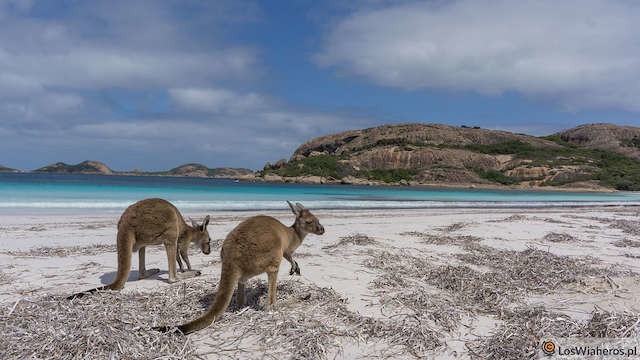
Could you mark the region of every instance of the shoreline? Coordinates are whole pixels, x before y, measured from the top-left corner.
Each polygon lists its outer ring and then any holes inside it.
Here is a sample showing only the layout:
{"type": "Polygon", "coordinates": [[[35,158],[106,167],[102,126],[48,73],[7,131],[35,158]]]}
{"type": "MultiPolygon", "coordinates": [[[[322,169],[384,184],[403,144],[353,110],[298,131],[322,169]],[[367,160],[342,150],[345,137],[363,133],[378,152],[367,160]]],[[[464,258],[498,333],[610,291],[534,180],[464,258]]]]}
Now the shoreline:
{"type": "MultiPolygon", "coordinates": [[[[543,186],[515,185],[503,185],[491,183],[439,183],[435,182],[427,183],[407,182],[407,184],[397,183],[389,183],[361,178],[355,178],[356,182],[350,182],[346,183],[341,180],[332,180],[317,176],[286,178],[285,177],[280,180],[267,180],[263,177],[247,178],[232,178],[235,180],[245,182],[281,184],[323,185],[338,186],[360,186],[386,188],[406,188],[429,189],[438,190],[442,189],[471,190],[523,191],[542,192],[611,193],[626,192],[617,189],[604,187],[594,184],[587,186],[543,186]],[[314,180],[307,180],[312,177],[314,180]]],[[[630,194],[635,192],[628,191],[630,194]]]]}
{"type": "Polygon", "coordinates": [[[111,173],[65,173],[22,171],[16,172],[0,172],[0,173],[15,174],[60,175],[118,176],[172,178],[195,179],[215,179],[254,183],[286,184],[354,186],[360,186],[386,188],[390,187],[405,188],[430,189],[489,190],[546,192],[607,193],[626,192],[615,189],[603,187],[596,184],[591,184],[583,186],[542,186],[516,185],[503,185],[491,183],[443,183],[433,182],[427,183],[407,182],[407,184],[397,183],[390,183],[362,178],[353,178],[354,182],[345,183],[343,180],[329,179],[317,176],[294,177],[290,178],[285,177],[277,180],[271,180],[256,176],[220,176],[216,177],[200,176],[160,175],[162,174],[117,172],[111,173]]]}

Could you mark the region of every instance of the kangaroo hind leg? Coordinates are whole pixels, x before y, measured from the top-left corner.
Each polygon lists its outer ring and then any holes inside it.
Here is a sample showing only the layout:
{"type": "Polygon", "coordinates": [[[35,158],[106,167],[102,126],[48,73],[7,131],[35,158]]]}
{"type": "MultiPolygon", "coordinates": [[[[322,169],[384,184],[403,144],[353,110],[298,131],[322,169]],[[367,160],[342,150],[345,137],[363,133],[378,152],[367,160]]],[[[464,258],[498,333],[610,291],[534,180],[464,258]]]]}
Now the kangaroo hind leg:
{"type": "Polygon", "coordinates": [[[276,296],[276,286],[278,271],[276,270],[277,271],[272,271],[267,273],[268,277],[268,307],[271,311],[275,308],[276,296]]]}

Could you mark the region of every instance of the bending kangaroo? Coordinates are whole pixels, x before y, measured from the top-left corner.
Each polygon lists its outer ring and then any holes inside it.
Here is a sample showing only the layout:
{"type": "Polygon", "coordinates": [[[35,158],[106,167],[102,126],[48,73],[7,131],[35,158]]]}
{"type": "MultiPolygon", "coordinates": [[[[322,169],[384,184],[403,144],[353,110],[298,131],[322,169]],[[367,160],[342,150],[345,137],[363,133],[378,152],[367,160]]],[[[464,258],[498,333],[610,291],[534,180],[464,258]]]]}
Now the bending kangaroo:
{"type": "Polygon", "coordinates": [[[210,238],[207,228],[210,219],[208,215],[200,226],[194,222],[192,226],[187,225],[176,207],[163,199],[154,198],[142,200],[128,207],[122,215],[118,223],[117,242],[117,274],[113,283],[71,295],[67,299],[74,299],[99,290],[118,290],[123,288],[131,269],[132,252],[138,251],[139,258],[138,279],[142,279],[159,272],[158,268],[150,269],[145,269],[145,246],[164,244],[167,254],[169,266],[169,282],[173,283],[179,280],[200,275],[200,271],[191,271],[181,274],[176,274],[176,261],[180,262],[180,255],[184,259],[189,270],[191,269],[187,254],[187,250],[190,243],[198,243],[204,254],[210,254],[210,238]],[[176,250],[180,245],[180,253],[176,250]]]}
{"type": "Polygon", "coordinates": [[[204,243],[202,238],[197,236],[190,236],[192,237],[187,236],[181,237],[178,242],[177,249],[176,259],[179,266],[180,272],[184,272],[182,260],[184,260],[188,271],[192,271],[191,265],[188,256],[188,251],[190,243],[197,243],[201,247],[201,251],[205,254],[210,254],[210,238],[208,237],[207,226],[209,222],[210,217],[208,215],[204,220],[202,225],[197,224],[194,220],[190,219],[192,224],[190,228],[199,230],[202,232],[207,232],[207,239],[204,243]]]}
{"type": "MultiPolygon", "coordinates": [[[[288,203],[296,217],[294,224],[288,228],[275,218],[261,215],[252,217],[242,222],[229,233],[222,244],[221,257],[222,261],[221,270],[221,276],[215,299],[207,312],[202,316],[190,322],[176,327],[184,334],[188,334],[206,327],[221,316],[229,305],[234,289],[237,283],[236,303],[240,306],[244,306],[245,296],[245,282],[252,277],[266,272],[268,276],[268,299],[270,306],[274,306],[276,298],[276,283],[278,271],[282,258],[290,262],[291,266],[290,274],[300,273],[299,265],[293,259],[293,254],[308,233],[319,235],[324,234],[324,228],[313,214],[299,203],[294,204],[288,203]]],[[[158,326],[154,330],[165,331],[171,330],[171,326],[158,326]]]]}

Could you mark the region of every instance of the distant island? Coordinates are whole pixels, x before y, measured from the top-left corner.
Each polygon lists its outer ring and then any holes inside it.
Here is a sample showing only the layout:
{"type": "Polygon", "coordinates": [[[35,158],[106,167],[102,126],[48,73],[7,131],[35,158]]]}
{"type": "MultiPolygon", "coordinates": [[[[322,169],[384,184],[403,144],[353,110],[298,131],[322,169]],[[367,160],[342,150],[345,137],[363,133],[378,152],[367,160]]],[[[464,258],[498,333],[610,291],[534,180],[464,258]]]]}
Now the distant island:
{"type": "Polygon", "coordinates": [[[103,163],[98,161],[87,160],[77,164],[68,164],[61,162],[48,165],[32,171],[34,173],[71,174],[89,174],[112,175],[145,175],[164,176],[187,177],[205,177],[228,178],[236,178],[253,177],[254,172],[250,169],[238,168],[209,168],[201,164],[189,163],[191,164],[185,164],[167,171],[155,172],[144,172],[140,170],[125,171],[127,172],[113,170],[103,163]]]}
{"type": "Polygon", "coordinates": [[[0,165],[0,172],[7,172],[16,173],[21,172],[20,170],[9,168],[2,165],[0,165]]]}
{"type": "Polygon", "coordinates": [[[530,189],[631,190],[640,191],[640,128],[610,124],[588,124],[547,136],[539,137],[467,126],[458,127],[439,124],[412,124],[387,125],[326,135],[311,140],[299,146],[289,160],[282,159],[274,163],[269,163],[255,175],[258,180],[275,182],[332,183],[378,185],[406,185],[530,189]]]}

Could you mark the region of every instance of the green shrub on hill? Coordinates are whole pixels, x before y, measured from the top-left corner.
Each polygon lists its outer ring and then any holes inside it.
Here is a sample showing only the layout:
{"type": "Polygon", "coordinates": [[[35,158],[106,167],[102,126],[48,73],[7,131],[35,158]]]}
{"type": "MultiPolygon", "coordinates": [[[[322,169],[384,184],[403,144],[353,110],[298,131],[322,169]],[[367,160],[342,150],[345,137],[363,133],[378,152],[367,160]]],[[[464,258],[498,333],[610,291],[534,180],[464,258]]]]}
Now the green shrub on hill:
{"type": "Polygon", "coordinates": [[[332,177],[338,179],[351,174],[352,172],[350,166],[340,163],[338,157],[333,155],[320,155],[303,158],[305,159],[291,161],[285,164],[283,168],[275,170],[269,170],[265,169],[266,172],[272,172],[285,177],[292,177],[312,175],[324,177],[332,177]]]}
{"type": "Polygon", "coordinates": [[[640,191],[640,163],[628,157],[614,153],[601,152],[600,157],[600,170],[594,174],[594,179],[600,180],[601,184],[605,186],[609,186],[619,190],[634,191],[640,191]]]}
{"type": "Polygon", "coordinates": [[[620,145],[626,147],[632,147],[640,149],[640,138],[636,137],[631,138],[633,139],[628,139],[622,140],[620,141],[620,145]]]}
{"type": "Polygon", "coordinates": [[[369,179],[383,181],[387,183],[398,182],[402,180],[410,181],[418,172],[418,170],[412,169],[376,169],[372,170],[363,171],[362,175],[369,179]]]}
{"type": "Polygon", "coordinates": [[[493,155],[506,154],[518,154],[535,150],[531,144],[525,142],[517,141],[507,141],[504,142],[486,145],[468,145],[464,146],[464,149],[476,152],[493,155]]]}
{"type": "Polygon", "coordinates": [[[501,172],[496,170],[492,170],[474,169],[475,173],[482,178],[490,181],[499,183],[505,185],[509,185],[517,183],[518,181],[517,179],[507,176],[501,172]]]}

